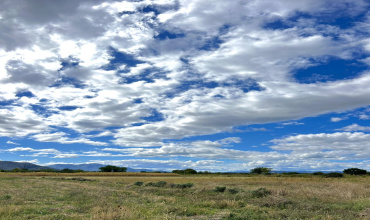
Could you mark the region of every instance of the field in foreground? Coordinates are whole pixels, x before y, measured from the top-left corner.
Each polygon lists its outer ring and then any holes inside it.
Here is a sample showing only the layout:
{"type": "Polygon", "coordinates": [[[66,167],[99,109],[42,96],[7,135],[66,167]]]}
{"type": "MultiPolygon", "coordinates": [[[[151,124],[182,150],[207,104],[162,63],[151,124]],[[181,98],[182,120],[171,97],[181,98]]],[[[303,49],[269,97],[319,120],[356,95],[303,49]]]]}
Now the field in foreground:
{"type": "Polygon", "coordinates": [[[185,176],[100,176],[24,176],[0,175],[0,219],[119,219],[247,219],[370,219],[370,176],[354,177],[347,176],[339,179],[318,177],[314,176],[308,177],[242,176],[203,175],[185,176]]]}

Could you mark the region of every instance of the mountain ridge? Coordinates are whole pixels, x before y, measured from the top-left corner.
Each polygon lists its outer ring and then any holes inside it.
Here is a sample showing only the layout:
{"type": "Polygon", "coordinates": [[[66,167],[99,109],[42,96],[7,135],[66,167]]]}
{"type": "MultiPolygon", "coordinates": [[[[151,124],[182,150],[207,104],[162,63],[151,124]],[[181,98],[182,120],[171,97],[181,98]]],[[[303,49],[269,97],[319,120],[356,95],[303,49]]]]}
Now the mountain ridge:
{"type": "Polygon", "coordinates": [[[22,162],[4,161],[0,161],[0,170],[8,170],[6,171],[12,170],[17,168],[20,169],[26,169],[31,171],[44,170],[48,169],[52,169],[52,168],[44,166],[42,166],[27,162],[22,162]]]}

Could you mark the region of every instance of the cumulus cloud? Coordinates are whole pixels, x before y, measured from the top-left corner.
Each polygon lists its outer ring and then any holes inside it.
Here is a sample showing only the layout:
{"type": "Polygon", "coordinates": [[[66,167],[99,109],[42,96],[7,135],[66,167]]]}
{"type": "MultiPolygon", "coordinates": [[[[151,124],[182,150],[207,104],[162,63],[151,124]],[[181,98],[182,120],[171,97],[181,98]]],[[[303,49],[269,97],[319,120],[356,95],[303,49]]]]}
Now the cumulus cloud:
{"type": "Polygon", "coordinates": [[[42,133],[34,135],[31,137],[34,139],[41,142],[58,142],[64,144],[80,143],[92,145],[101,146],[107,146],[108,144],[104,142],[97,141],[93,141],[85,138],[72,138],[66,137],[67,134],[63,132],[57,132],[55,133],[42,133]]]}
{"type": "Polygon", "coordinates": [[[291,136],[281,139],[275,139],[270,142],[276,144],[270,148],[280,151],[291,151],[290,155],[294,155],[296,158],[307,159],[317,159],[324,158],[332,160],[361,160],[369,158],[370,154],[368,143],[370,135],[360,132],[338,132],[334,133],[328,133],[312,134],[291,136]]]}
{"type": "Polygon", "coordinates": [[[337,117],[333,117],[329,120],[331,120],[331,122],[338,122],[344,120],[348,119],[345,117],[346,118],[337,117]]]}
{"type": "Polygon", "coordinates": [[[370,131],[370,127],[366,126],[361,126],[357,124],[354,124],[347,126],[340,129],[336,129],[338,130],[351,132],[356,131],[370,131]]]}

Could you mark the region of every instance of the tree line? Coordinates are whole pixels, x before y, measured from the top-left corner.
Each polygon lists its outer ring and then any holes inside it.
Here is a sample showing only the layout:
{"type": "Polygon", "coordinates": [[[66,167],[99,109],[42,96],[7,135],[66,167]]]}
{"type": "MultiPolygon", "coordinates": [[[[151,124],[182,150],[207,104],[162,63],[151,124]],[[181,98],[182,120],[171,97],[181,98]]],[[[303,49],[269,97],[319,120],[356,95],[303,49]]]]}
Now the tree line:
{"type": "MultiPolygon", "coordinates": [[[[0,169],[0,172],[47,172],[70,173],[76,173],[87,172],[80,169],[75,170],[66,168],[67,169],[57,170],[53,169],[33,170],[24,169],[18,168],[10,170],[4,170],[0,169]]],[[[344,174],[353,175],[365,175],[370,174],[367,170],[356,168],[347,168],[349,169],[344,169],[342,173],[329,173],[329,175],[322,172],[313,172],[312,175],[325,175],[335,177],[335,176],[339,177],[339,176],[344,174]]],[[[173,170],[172,173],[176,173],[181,175],[198,174],[232,174],[230,173],[218,172],[214,173],[207,171],[197,171],[193,169],[187,168],[189,169],[177,170],[173,170]]],[[[99,168],[100,172],[127,172],[127,167],[122,167],[107,165],[99,168]]],[[[257,167],[250,170],[249,171],[250,174],[271,175],[273,169],[265,167],[257,167]]],[[[301,174],[297,172],[284,172],[281,174],[289,174],[287,175],[301,174]]],[[[145,170],[141,172],[146,172],[145,170]]],[[[159,172],[158,170],[154,172],[159,172]]]]}

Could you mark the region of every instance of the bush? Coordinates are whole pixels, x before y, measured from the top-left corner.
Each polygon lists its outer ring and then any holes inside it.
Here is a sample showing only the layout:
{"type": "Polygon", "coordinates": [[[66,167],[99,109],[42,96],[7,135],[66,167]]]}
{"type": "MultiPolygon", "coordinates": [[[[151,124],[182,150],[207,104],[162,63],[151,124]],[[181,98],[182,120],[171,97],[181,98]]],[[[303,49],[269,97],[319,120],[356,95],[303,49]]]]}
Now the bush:
{"type": "Polygon", "coordinates": [[[146,186],[161,187],[163,187],[168,183],[164,181],[160,181],[158,182],[150,182],[145,185],[146,186]]]}
{"type": "Polygon", "coordinates": [[[264,188],[260,188],[256,190],[252,190],[251,192],[251,196],[255,198],[261,198],[271,194],[271,191],[264,188]]]}
{"type": "Polygon", "coordinates": [[[3,198],[3,200],[10,200],[12,197],[9,195],[5,195],[1,198],[3,198]]]}
{"type": "Polygon", "coordinates": [[[322,172],[315,172],[311,174],[315,175],[324,175],[324,173],[322,172]]]}
{"type": "Polygon", "coordinates": [[[224,192],[226,189],[226,187],[224,186],[220,187],[216,187],[214,190],[214,191],[219,192],[224,192]]]}
{"type": "Polygon", "coordinates": [[[66,180],[68,180],[83,181],[92,181],[94,180],[84,178],[82,177],[75,177],[71,178],[66,180]]]}
{"type": "Polygon", "coordinates": [[[343,173],[351,175],[366,175],[367,173],[367,171],[362,169],[356,168],[348,168],[350,169],[345,169],[343,172],[343,173]]]}
{"type": "Polygon", "coordinates": [[[341,173],[332,172],[324,175],[326,176],[324,177],[329,178],[342,178],[343,176],[343,174],[341,173]]]}
{"type": "Polygon", "coordinates": [[[195,184],[191,183],[187,183],[183,184],[171,184],[170,187],[175,188],[182,188],[182,189],[194,187],[192,186],[195,184]]]}
{"type": "Polygon", "coordinates": [[[141,186],[145,183],[143,182],[137,181],[139,182],[135,182],[134,185],[137,186],[141,186]]]}
{"type": "Polygon", "coordinates": [[[228,192],[232,194],[236,194],[239,193],[239,189],[231,188],[233,189],[228,189],[228,192]]]}

